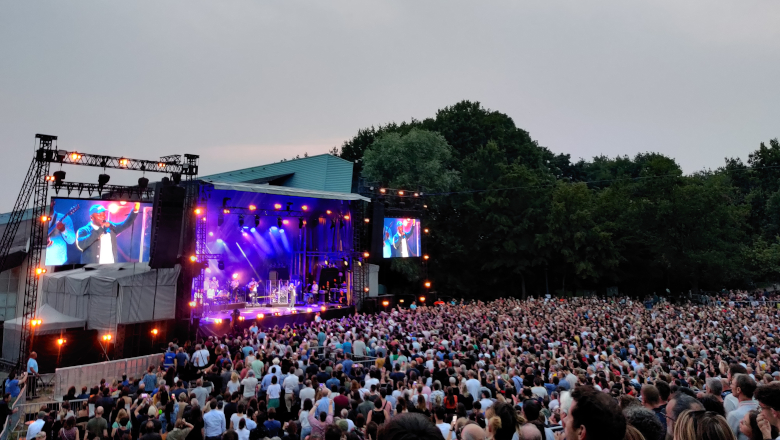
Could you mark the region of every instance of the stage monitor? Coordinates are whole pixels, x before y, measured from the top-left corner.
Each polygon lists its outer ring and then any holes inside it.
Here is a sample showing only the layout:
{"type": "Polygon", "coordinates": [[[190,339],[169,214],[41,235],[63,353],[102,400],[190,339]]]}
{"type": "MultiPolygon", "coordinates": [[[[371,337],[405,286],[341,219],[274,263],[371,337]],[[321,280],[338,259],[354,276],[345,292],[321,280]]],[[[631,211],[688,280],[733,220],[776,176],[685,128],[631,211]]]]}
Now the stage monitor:
{"type": "Polygon", "coordinates": [[[151,232],[152,204],[127,201],[112,201],[88,199],[55,198],[51,200],[50,220],[46,222],[47,229],[45,266],[54,266],[80,264],[104,264],[130,262],[147,262],[149,258],[149,247],[151,232]]]}
{"type": "Polygon", "coordinates": [[[419,219],[407,218],[384,218],[383,225],[383,247],[382,245],[383,258],[396,258],[421,257],[420,240],[421,231],[419,219]]]}

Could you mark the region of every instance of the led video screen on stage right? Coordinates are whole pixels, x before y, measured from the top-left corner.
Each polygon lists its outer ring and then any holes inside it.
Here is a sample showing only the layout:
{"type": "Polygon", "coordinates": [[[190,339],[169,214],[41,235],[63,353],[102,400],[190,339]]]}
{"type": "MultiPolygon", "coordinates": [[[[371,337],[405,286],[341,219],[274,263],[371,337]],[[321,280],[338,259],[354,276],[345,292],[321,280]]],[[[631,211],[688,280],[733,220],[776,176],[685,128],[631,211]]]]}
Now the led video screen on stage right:
{"type": "Polygon", "coordinates": [[[383,233],[383,258],[396,258],[421,257],[420,240],[421,231],[419,219],[407,218],[384,218],[383,233]]]}

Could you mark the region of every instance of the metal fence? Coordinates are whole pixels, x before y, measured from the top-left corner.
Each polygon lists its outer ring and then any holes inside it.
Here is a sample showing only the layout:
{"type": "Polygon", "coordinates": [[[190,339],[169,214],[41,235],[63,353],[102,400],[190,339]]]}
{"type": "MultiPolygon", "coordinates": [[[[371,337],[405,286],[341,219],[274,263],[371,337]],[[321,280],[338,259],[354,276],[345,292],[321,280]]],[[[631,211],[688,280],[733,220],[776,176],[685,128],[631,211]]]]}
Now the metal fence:
{"type": "MultiPolygon", "coordinates": [[[[5,440],[9,438],[9,434],[15,430],[22,416],[22,411],[20,408],[16,413],[12,413],[7,417],[5,425],[1,427],[3,431],[0,431],[0,440],[5,440]]],[[[16,399],[11,404],[11,409],[14,410],[23,406],[26,402],[26,385],[23,385],[19,394],[16,399]]]]}
{"type": "Polygon", "coordinates": [[[112,379],[119,379],[124,373],[129,377],[141,378],[150,365],[159,366],[162,359],[162,354],[154,354],[138,357],[78,366],[56,369],[53,394],[56,400],[67,393],[67,389],[71,386],[79,388],[83,386],[93,387],[99,384],[101,379],[105,379],[109,384],[112,379]]]}

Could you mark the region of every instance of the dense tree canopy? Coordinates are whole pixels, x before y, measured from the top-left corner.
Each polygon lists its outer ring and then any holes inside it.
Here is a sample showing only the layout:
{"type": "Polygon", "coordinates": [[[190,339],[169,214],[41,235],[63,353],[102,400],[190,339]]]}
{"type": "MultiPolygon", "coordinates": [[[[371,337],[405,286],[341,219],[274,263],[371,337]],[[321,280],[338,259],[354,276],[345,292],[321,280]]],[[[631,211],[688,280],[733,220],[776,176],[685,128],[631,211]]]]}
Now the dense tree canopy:
{"type": "MultiPolygon", "coordinates": [[[[615,286],[623,293],[640,294],[665,291],[681,292],[755,286],[780,278],[780,145],[776,138],[749,154],[748,164],[729,158],[721,169],[685,176],[674,159],[654,152],[613,158],[601,156],[572,163],[570,155],[557,155],[536,143],[505,114],[483,108],[478,102],[464,101],[438,111],[433,118],[360,129],[356,136],[342,144],[340,156],[356,163],[358,171],[367,178],[395,188],[426,188],[428,208],[424,220],[431,229],[426,245],[431,257],[429,271],[439,293],[457,295],[525,296],[529,294],[570,293],[580,290],[599,291],[615,286]]],[[[390,268],[407,276],[382,276],[389,288],[415,290],[420,276],[408,266],[395,264],[390,268]]]]}

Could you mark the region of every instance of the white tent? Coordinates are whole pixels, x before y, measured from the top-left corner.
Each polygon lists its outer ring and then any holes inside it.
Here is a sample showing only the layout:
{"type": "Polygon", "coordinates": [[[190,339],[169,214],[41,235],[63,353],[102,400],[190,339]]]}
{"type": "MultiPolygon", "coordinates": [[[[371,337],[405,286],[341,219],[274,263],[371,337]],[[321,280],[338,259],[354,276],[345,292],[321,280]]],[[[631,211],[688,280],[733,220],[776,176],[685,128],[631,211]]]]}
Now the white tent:
{"type": "MultiPolygon", "coordinates": [[[[37,310],[35,317],[41,320],[41,325],[35,328],[36,334],[47,334],[58,333],[63,330],[73,328],[83,328],[86,320],[62,314],[46,303],[37,310]]],[[[9,321],[5,321],[4,326],[4,330],[8,330],[21,331],[22,321],[23,317],[20,317],[9,321]]]]}
{"type": "Polygon", "coordinates": [[[49,274],[45,275],[42,280],[42,302],[65,314],[85,320],[88,329],[112,330],[118,324],[126,324],[175,318],[175,306],[176,288],[180,267],[169,269],[150,269],[147,263],[119,263],[108,265],[90,265],[80,269],[49,274]]]}

